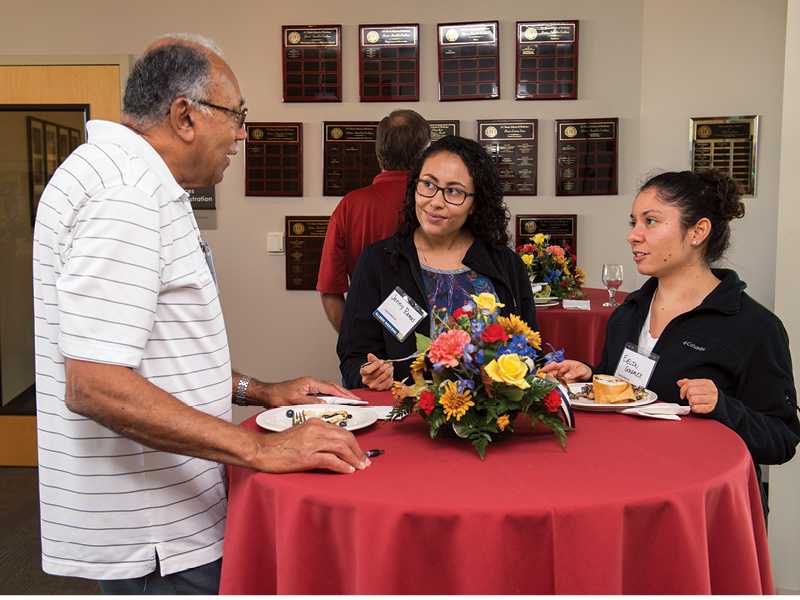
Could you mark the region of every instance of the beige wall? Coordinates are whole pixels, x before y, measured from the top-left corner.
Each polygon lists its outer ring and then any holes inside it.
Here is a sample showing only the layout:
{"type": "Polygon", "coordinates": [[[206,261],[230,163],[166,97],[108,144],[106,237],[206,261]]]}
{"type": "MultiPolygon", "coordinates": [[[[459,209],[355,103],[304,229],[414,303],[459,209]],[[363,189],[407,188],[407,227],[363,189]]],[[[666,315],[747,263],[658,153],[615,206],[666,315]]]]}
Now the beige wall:
{"type": "MultiPolygon", "coordinates": [[[[796,299],[800,297],[800,282],[797,265],[797,241],[800,236],[800,204],[797,200],[797,170],[800,163],[800,141],[797,136],[800,131],[800,0],[788,0],[785,79],[780,167],[779,215],[777,233],[777,249],[776,312],[785,324],[791,340],[800,340],[800,318],[796,299]]],[[[771,523],[781,525],[769,527],[770,547],[776,587],[780,589],[800,590],[800,515],[797,510],[800,505],[800,461],[796,458],[788,464],[770,468],[771,523]]],[[[800,352],[795,344],[794,361],[794,373],[800,373],[800,352]]]]}
{"type": "MultiPolygon", "coordinates": [[[[359,24],[421,23],[421,102],[404,104],[432,119],[460,118],[462,135],[474,137],[475,119],[539,118],[539,195],[507,198],[512,213],[578,213],[580,261],[591,287],[600,287],[599,274],[602,262],[621,262],[627,266],[625,291],[639,286],[626,240],[630,208],[639,176],[654,168],[685,169],[689,167],[689,117],[757,114],[761,116],[757,198],[748,201],[748,217],[736,225],[730,263],[749,284],[748,291],[769,308],[774,307],[784,67],[787,1],[783,0],[512,0],[497,2],[469,0],[410,0],[400,3],[307,0],[285,3],[250,0],[164,0],[55,2],[0,0],[0,55],[59,54],[138,54],[155,36],[170,31],[192,31],[210,36],[222,46],[246,96],[251,120],[304,122],[304,198],[257,198],[244,196],[242,152],[234,161],[218,190],[218,229],[204,234],[213,248],[235,367],[268,380],[310,374],[338,380],[334,332],[327,323],[316,292],[284,290],[284,256],[267,256],[267,231],[283,231],[285,215],[331,214],[339,199],[321,196],[321,130],[323,120],[378,120],[398,105],[391,103],[358,103],[357,30],[359,24]],[[573,101],[520,102],[513,99],[515,21],[548,19],[580,19],[579,99],[573,101]],[[620,195],[604,197],[556,198],[554,194],[554,119],[612,117],[620,118],[620,195]],[[436,23],[500,20],[501,100],[439,103],[436,99],[436,23]],[[280,34],[282,25],[339,24],[343,26],[343,102],[332,104],[284,104],[281,100],[280,34]]],[[[788,280],[797,270],[789,261],[779,272],[788,280]]]]}

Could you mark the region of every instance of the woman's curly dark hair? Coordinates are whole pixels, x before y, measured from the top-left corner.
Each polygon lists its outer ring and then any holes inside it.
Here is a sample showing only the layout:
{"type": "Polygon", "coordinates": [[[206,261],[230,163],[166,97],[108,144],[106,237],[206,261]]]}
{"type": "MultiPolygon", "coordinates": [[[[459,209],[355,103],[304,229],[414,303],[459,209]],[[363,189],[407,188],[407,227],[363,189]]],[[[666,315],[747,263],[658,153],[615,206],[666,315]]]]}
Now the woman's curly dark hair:
{"type": "Polygon", "coordinates": [[[419,225],[416,213],[416,181],[419,177],[424,163],[431,157],[441,153],[449,153],[459,157],[463,162],[473,182],[475,211],[467,218],[464,227],[491,248],[500,249],[509,244],[509,237],[507,227],[510,214],[504,201],[498,171],[490,156],[480,144],[473,140],[456,136],[445,136],[430,145],[418,159],[408,177],[406,194],[400,217],[396,240],[390,258],[390,265],[393,271],[398,272],[400,249],[407,238],[419,225]]]}

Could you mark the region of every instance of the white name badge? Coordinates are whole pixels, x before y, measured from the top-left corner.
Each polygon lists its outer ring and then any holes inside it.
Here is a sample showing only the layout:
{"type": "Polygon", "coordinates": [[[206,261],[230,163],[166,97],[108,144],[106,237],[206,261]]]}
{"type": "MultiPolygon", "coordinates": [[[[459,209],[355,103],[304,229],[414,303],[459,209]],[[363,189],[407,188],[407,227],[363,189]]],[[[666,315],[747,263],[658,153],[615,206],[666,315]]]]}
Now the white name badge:
{"type": "Polygon", "coordinates": [[[614,374],[615,376],[623,379],[636,386],[641,386],[646,388],[652,376],[653,372],[660,357],[656,354],[652,353],[629,342],[623,352],[614,374]]]}
{"type": "Polygon", "coordinates": [[[429,313],[423,309],[408,295],[400,287],[396,287],[393,291],[372,314],[401,342],[410,334],[429,313]]]}

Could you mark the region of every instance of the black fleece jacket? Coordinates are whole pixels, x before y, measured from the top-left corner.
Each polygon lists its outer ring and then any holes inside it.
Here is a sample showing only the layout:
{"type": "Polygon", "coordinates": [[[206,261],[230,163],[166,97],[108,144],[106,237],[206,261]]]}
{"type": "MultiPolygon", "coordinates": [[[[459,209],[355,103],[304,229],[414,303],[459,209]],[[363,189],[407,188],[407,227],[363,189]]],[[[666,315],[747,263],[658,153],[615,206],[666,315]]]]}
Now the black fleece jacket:
{"type": "MultiPolygon", "coordinates": [[[[347,296],[337,347],[344,383],[349,389],[364,387],[359,372],[361,365],[367,361],[367,353],[373,353],[380,358],[400,358],[412,354],[416,349],[415,332],[430,335],[430,314],[416,328],[403,342],[398,341],[372,314],[394,289],[398,286],[430,313],[422,273],[412,234],[402,244],[399,273],[392,272],[388,259],[395,240],[393,236],[365,247],[357,263],[347,296]]],[[[465,255],[463,264],[491,280],[499,301],[506,306],[500,310],[502,315],[516,314],[534,330],[538,330],[533,297],[525,265],[517,254],[509,248],[498,250],[489,248],[479,239],[475,239],[465,255]]],[[[394,380],[401,380],[410,374],[410,362],[394,364],[394,380]]]]}
{"type": "MultiPolygon", "coordinates": [[[[714,274],[722,281],[698,307],[673,319],[663,331],[652,352],[660,356],[648,387],[658,394],[659,400],[687,405],[688,401],[680,399],[677,381],[683,378],[712,380],[718,388],[718,403],[713,411],[703,416],[717,420],[739,434],[745,442],[756,464],[781,464],[791,459],[800,440],[800,430],[788,335],[779,318],[744,292],[746,286],[733,270],[715,269],[714,274]]],[[[639,334],[647,316],[658,281],[654,277],[625,299],[624,303],[613,312],[607,326],[606,341],[600,364],[592,370],[596,373],[613,373],[627,342],[638,343],[639,334]]]]}

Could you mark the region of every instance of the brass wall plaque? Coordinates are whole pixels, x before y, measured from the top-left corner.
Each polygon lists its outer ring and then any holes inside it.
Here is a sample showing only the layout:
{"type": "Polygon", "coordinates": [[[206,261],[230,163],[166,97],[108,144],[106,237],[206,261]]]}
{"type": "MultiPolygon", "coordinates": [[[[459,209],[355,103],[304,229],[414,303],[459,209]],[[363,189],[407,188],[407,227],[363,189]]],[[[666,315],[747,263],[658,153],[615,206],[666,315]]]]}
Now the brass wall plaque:
{"type": "Polygon", "coordinates": [[[443,121],[439,120],[433,121],[429,120],[427,121],[431,128],[431,142],[436,141],[446,136],[460,136],[460,121],[443,121]]]}
{"type": "Polygon", "coordinates": [[[330,217],[285,216],[285,222],[286,290],[315,290],[320,267],[322,251],[330,217]]]}
{"type": "Polygon", "coordinates": [[[690,119],[691,163],[693,172],[714,168],[728,172],[734,180],[742,185],[745,197],[754,197],[756,192],[758,116],[740,116],[738,117],[710,117],[690,119]]]}
{"type": "Polygon", "coordinates": [[[458,100],[499,98],[499,54],[498,21],[478,23],[439,24],[438,28],[439,100],[458,100]]]}
{"type": "Polygon", "coordinates": [[[538,233],[549,234],[551,243],[564,247],[569,246],[571,253],[577,255],[577,214],[565,214],[563,215],[517,215],[515,219],[515,246],[520,246],[529,243],[531,237],[538,233]]]}
{"type": "Polygon", "coordinates": [[[323,185],[323,196],[342,196],[351,191],[370,185],[380,171],[375,150],[378,122],[324,122],[323,126],[324,130],[324,141],[323,158],[324,162],[323,185]]]}
{"type": "Polygon", "coordinates": [[[478,141],[490,155],[497,166],[504,195],[537,195],[537,163],[538,145],[537,128],[538,120],[496,120],[477,121],[477,129],[478,141]]]}
{"type": "Polygon", "coordinates": [[[246,123],[247,137],[245,144],[245,196],[303,196],[302,123],[246,123]]]}
{"type": "Polygon", "coordinates": [[[517,22],[516,91],[516,98],[526,100],[535,99],[576,99],[578,86],[578,31],[579,21],[552,21],[548,22],[517,22]]]}
{"type": "Polygon", "coordinates": [[[359,80],[360,101],[419,101],[419,53],[418,40],[419,24],[407,25],[385,26],[359,25],[360,58],[359,63],[359,80]]]}
{"type": "Polygon", "coordinates": [[[618,147],[618,118],[601,119],[556,120],[556,196],[585,195],[613,195],[618,193],[618,169],[617,165],[618,147]]]}
{"type": "Polygon", "coordinates": [[[283,26],[282,31],[283,57],[283,102],[341,101],[341,24],[327,26],[283,26]]]}

